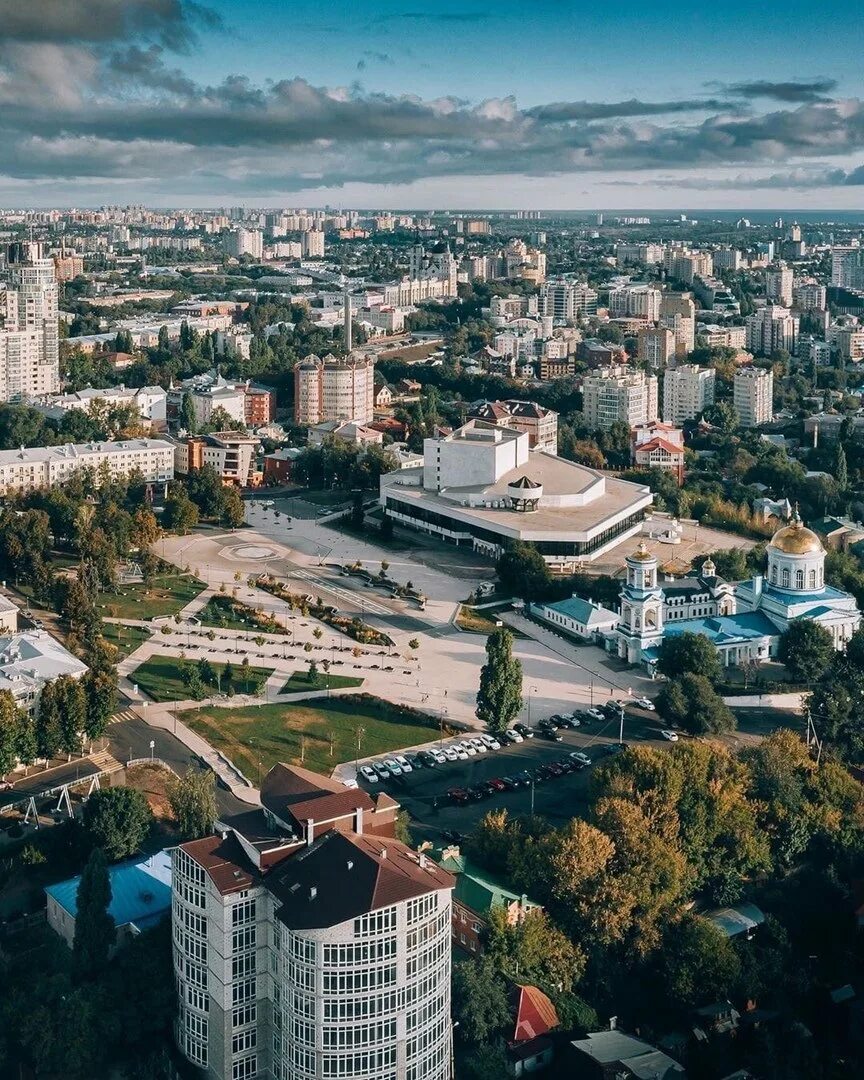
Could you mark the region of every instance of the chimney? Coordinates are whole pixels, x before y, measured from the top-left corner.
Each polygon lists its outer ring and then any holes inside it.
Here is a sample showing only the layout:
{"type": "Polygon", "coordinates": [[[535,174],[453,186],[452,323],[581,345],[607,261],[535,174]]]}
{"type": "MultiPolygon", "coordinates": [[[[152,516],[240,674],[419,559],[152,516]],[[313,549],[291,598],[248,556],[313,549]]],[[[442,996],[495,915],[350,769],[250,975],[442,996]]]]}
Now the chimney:
{"type": "Polygon", "coordinates": [[[315,823],[313,819],[306,819],[306,840],[307,846],[311,846],[314,840],[314,827],[315,823]]]}
{"type": "Polygon", "coordinates": [[[387,858],[387,851],[386,847],[382,847],[381,851],[380,856],[383,860],[387,858]]]}
{"type": "Polygon", "coordinates": [[[311,886],[309,890],[309,897],[310,901],[314,901],[317,896],[317,886],[311,886]]]}
{"type": "Polygon", "coordinates": [[[355,827],[354,831],[359,835],[363,835],[363,807],[361,806],[356,808],[355,813],[355,827]]]}
{"type": "Polygon", "coordinates": [[[420,868],[424,870],[427,869],[427,858],[425,853],[418,853],[418,864],[420,868]]]}

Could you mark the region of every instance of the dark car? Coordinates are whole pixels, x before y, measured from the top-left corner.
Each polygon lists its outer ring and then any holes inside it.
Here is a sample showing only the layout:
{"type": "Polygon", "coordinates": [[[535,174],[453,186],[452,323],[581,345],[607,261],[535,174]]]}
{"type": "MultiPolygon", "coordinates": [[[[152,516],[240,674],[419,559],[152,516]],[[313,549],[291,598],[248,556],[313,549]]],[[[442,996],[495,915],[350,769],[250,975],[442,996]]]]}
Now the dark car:
{"type": "Polygon", "coordinates": [[[487,786],[491,788],[495,792],[499,792],[508,790],[508,786],[505,782],[503,778],[493,778],[487,781],[487,786]]]}
{"type": "Polygon", "coordinates": [[[548,739],[552,741],[559,742],[563,741],[562,735],[554,728],[542,729],[542,734],[548,739]]]}
{"type": "Polygon", "coordinates": [[[501,778],[500,783],[503,785],[501,790],[509,791],[518,789],[522,785],[519,780],[513,777],[506,776],[501,778]]]}
{"type": "Polygon", "coordinates": [[[529,786],[534,780],[534,774],[528,770],[523,770],[513,778],[519,782],[520,786],[529,786]]]}
{"type": "Polygon", "coordinates": [[[549,721],[557,728],[566,727],[570,724],[568,718],[561,714],[554,714],[549,717],[549,721]]]}
{"type": "Polygon", "coordinates": [[[558,759],[555,764],[565,773],[569,773],[573,771],[573,762],[566,758],[558,759]]]}
{"type": "Polygon", "coordinates": [[[518,723],[512,728],[526,739],[533,738],[534,734],[533,730],[523,723],[518,723]]]}
{"type": "Polygon", "coordinates": [[[555,729],[557,725],[554,720],[554,717],[547,717],[549,718],[544,718],[538,721],[537,727],[543,730],[555,729]]]}
{"type": "Polygon", "coordinates": [[[614,755],[626,750],[626,745],[622,743],[610,743],[605,746],[604,751],[607,755],[614,755]]]}
{"type": "Polygon", "coordinates": [[[474,801],[479,801],[489,796],[489,792],[485,783],[479,783],[467,788],[468,797],[474,801]]]}
{"type": "Polygon", "coordinates": [[[465,789],[457,788],[453,788],[448,791],[447,794],[451,802],[457,805],[464,805],[471,801],[471,798],[469,794],[465,789]]]}
{"type": "Polygon", "coordinates": [[[559,777],[564,775],[564,770],[557,763],[553,762],[547,765],[546,767],[551,777],[559,777]]]}

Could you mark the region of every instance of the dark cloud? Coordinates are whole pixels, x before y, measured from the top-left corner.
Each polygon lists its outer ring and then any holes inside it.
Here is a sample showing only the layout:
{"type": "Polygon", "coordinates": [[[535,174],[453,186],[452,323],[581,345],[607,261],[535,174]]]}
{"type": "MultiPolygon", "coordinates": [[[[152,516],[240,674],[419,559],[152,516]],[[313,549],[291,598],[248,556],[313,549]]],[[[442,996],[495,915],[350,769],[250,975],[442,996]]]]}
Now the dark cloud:
{"type": "Polygon", "coordinates": [[[395,61],[390,54],[382,52],[369,50],[365,50],[362,55],[356,66],[359,71],[366,70],[370,63],[377,63],[387,65],[392,65],[395,61]]]}
{"type": "Polygon", "coordinates": [[[557,122],[580,121],[657,115],[708,110],[728,107],[728,103],[712,99],[698,99],[663,102],[645,102],[635,99],[612,103],[581,101],[575,102],[557,102],[533,107],[525,111],[525,115],[542,121],[557,122]]]}
{"type": "Polygon", "coordinates": [[[759,80],[738,83],[722,87],[725,93],[752,100],[763,98],[788,103],[828,103],[832,98],[825,96],[832,93],[838,85],[836,80],[827,78],[820,78],[808,80],[793,80],[782,82],[759,80]]]}
{"type": "Polygon", "coordinates": [[[139,35],[154,37],[167,47],[183,50],[193,42],[199,29],[221,27],[221,20],[217,13],[205,5],[183,0],[28,0],[0,0],[0,42],[56,43],[63,45],[71,43],[102,43],[139,35]]]}

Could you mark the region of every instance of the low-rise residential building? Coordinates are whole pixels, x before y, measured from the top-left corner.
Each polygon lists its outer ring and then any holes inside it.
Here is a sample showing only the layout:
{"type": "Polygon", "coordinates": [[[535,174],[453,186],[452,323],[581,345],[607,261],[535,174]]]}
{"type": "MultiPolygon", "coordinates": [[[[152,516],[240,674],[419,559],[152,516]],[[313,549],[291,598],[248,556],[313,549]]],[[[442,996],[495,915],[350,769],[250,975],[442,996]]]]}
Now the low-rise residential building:
{"type": "Polygon", "coordinates": [[[510,399],[503,401],[478,400],[470,405],[467,419],[475,419],[499,426],[526,432],[529,437],[529,448],[557,455],[557,441],[558,413],[532,402],[510,399]]]}
{"type": "Polygon", "coordinates": [[[291,482],[294,464],[303,451],[299,448],[284,447],[264,456],[263,479],[265,485],[280,486],[291,482]]]}
{"type": "Polygon", "coordinates": [[[532,912],[542,910],[541,905],[531,900],[524,894],[518,893],[468,860],[456,845],[442,850],[440,854],[439,865],[455,878],[452,902],[452,939],[454,944],[471,953],[482,952],[482,933],[488,928],[490,913],[496,907],[504,911],[509,925],[515,926],[532,912]]]}
{"type": "Polygon", "coordinates": [[[646,327],[638,330],[637,343],[637,353],[639,360],[645,363],[653,371],[664,370],[676,357],[675,336],[671,330],[661,327],[646,327]]]}
{"type": "MultiPolygon", "coordinates": [[[[162,851],[145,859],[122,863],[107,868],[112,898],[107,911],[115,926],[113,949],[169,917],[171,912],[171,859],[168,851],[162,851]]],[[[78,909],[78,891],[81,880],[80,875],[45,888],[48,923],[69,948],[73,946],[78,909]]]]}
{"type": "Polygon", "coordinates": [[[573,1066],[580,1071],[574,1074],[589,1080],[685,1080],[685,1069],[673,1059],[649,1043],[614,1028],[587,1034],[586,1039],[574,1040],[571,1044],[573,1066]]]}
{"type": "Polygon", "coordinates": [[[224,483],[244,488],[257,485],[263,479],[257,468],[257,458],[260,441],[257,437],[233,431],[228,431],[176,439],[174,443],[174,465],[177,475],[186,475],[208,465],[215,469],[224,483]]]}
{"type": "Polygon", "coordinates": [[[374,445],[382,445],[384,436],[382,432],[371,427],[351,421],[347,422],[332,420],[317,425],[308,430],[308,446],[320,446],[329,438],[335,438],[350,444],[362,447],[374,445]]]}
{"type": "Polygon", "coordinates": [[[92,471],[93,483],[98,486],[104,477],[113,480],[126,479],[138,473],[149,487],[164,486],[174,477],[174,445],[166,440],[141,438],[110,442],[100,442],[0,451],[0,495],[46,489],[66,482],[74,475],[86,469],[92,471]]]}
{"type": "Polygon", "coordinates": [[[167,392],[159,386],[149,386],[138,388],[121,386],[112,388],[102,389],[89,388],[60,395],[51,395],[29,399],[26,403],[49,416],[61,417],[63,413],[73,409],[92,412],[102,405],[111,408],[127,406],[134,409],[141,418],[159,426],[165,425],[167,413],[167,392]]]}
{"type": "Polygon", "coordinates": [[[44,630],[13,632],[0,637],[0,691],[10,691],[18,707],[31,713],[36,707],[44,684],[61,676],[80,678],[88,670],[87,666],[44,630]]]}
{"type": "Polygon", "coordinates": [[[675,473],[679,485],[683,483],[685,466],[684,435],[683,431],[675,425],[655,421],[633,427],[631,449],[633,465],[639,468],[661,468],[675,473]]]}

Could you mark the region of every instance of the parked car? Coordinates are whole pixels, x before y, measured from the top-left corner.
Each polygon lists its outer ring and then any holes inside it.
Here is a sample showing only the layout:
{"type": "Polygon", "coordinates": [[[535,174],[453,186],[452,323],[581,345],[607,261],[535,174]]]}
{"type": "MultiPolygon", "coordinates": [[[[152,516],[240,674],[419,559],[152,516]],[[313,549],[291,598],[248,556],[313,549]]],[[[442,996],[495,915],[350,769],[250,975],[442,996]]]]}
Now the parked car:
{"type": "Polygon", "coordinates": [[[534,780],[534,775],[528,770],[523,770],[514,777],[519,782],[521,786],[529,786],[534,780]]]}
{"type": "Polygon", "coordinates": [[[571,760],[581,763],[585,767],[592,765],[592,759],[582,752],[572,752],[570,755],[571,760]]]}
{"type": "Polygon", "coordinates": [[[479,737],[489,750],[497,750],[501,748],[501,742],[495,737],[490,734],[481,734],[479,737]]]}
{"type": "Polygon", "coordinates": [[[525,738],[534,738],[534,732],[526,725],[522,723],[518,723],[514,725],[514,730],[525,738]]]}
{"type": "Polygon", "coordinates": [[[489,748],[481,738],[476,737],[469,740],[468,741],[474,748],[477,753],[488,753],[489,748]]]}
{"type": "Polygon", "coordinates": [[[493,778],[486,782],[488,786],[495,792],[499,792],[507,790],[507,786],[502,778],[493,778]]]}
{"type": "Polygon", "coordinates": [[[590,708],[584,712],[587,718],[594,720],[601,720],[605,719],[604,713],[598,708],[590,708]]]}
{"type": "Polygon", "coordinates": [[[468,788],[467,792],[470,798],[474,801],[480,801],[488,796],[489,792],[486,787],[485,783],[477,783],[468,788]]]}
{"type": "Polygon", "coordinates": [[[465,789],[459,788],[455,788],[448,790],[447,795],[451,802],[457,805],[464,805],[471,801],[469,794],[465,789]]]}
{"type": "Polygon", "coordinates": [[[557,729],[557,725],[550,716],[549,718],[544,718],[538,721],[537,728],[544,731],[553,730],[557,729]]]}
{"type": "Polygon", "coordinates": [[[476,748],[472,744],[469,740],[463,740],[458,744],[469,757],[476,756],[477,752],[476,748]]]}
{"type": "Polygon", "coordinates": [[[372,767],[379,777],[380,779],[384,780],[391,779],[391,772],[383,762],[373,762],[372,767]]]}
{"type": "Polygon", "coordinates": [[[643,709],[650,711],[655,711],[655,704],[649,699],[644,697],[635,699],[633,704],[643,709]]]}
{"type": "Polygon", "coordinates": [[[659,734],[666,740],[671,742],[675,742],[679,741],[679,736],[675,731],[668,729],[662,729],[659,734]]]}
{"type": "Polygon", "coordinates": [[[399,762],[394,758],[389,759],[385,759],[384,763],[392,777],[398,777],[402,775],[403,770],[399,762]]]}
{"type": "Polygon", "coordinates": [[[514,790],[522,786],[518,779],[514,777],[505,776],[501,778],[502,789],[507,791],[514,790]]]}
{"type": "Polygon", "coordinates": [[[622,743],[610,743],[605,745],[604,750],[606,754],[611,756],[626,750],[626,744],[622,743]]]}
{"type": "Polygon", "coordinates": [[[396,761],[403,773],[409,773],[413,771],[413,768],[409,761],[405,755],[396,755],[394,759],[396,761]]]}
{"type": "MultiPolygon", "coordinates": [[[[454,762],[459,760],[459,754],[454,746],[447,746],[442,752],[447,762],[454,762]]],[[[468,757],[463,752],[463,759],[468,757]]]]}
{"type": "Polygon", "coordinates": [[[547,719],[558,728],[563,727],[567,727],[568,723],[568,718],[563,714],[552,714],[552,715],[547,719]]]}
{"type": "Polygon", "coordinates": [[[557,729],[553,728],[546,729],[543,729],[542,733],[544,737],[552,741],[559,742],[563,742],[563,737],[557,729]]]}
{"type": "Polygon", "coordinates": [[[417,754],[406,755],[408,761],[413,769],[421,769],[426,765],[425,761],[417,754]]]}
{"type": "Polygon", "coordinates": [[[557,760],[556,763],[563,772],[568,774],[574,771],[574,764],[568,757],[564,757],[557,760]]]}
{"type": "Polygon", "coordinates": [[[362,765],[359,770],[362,777],[369,783],[378,783],[379,777],[374,768],[369,765],[362,765]]]}
{"type": "Polygon", "coordinates": [[[438,762],[438,753],[431,751],[425,750],[419,752],[416,756],[419,761],[426,767],[434,767],[438,762]]]}
{"type": "Polygon", "coordinates": [[[519,732],[514,729],[509,729],[505,732],[505,736],[511,744],[523,743],[523,736],[519,732]]]}

